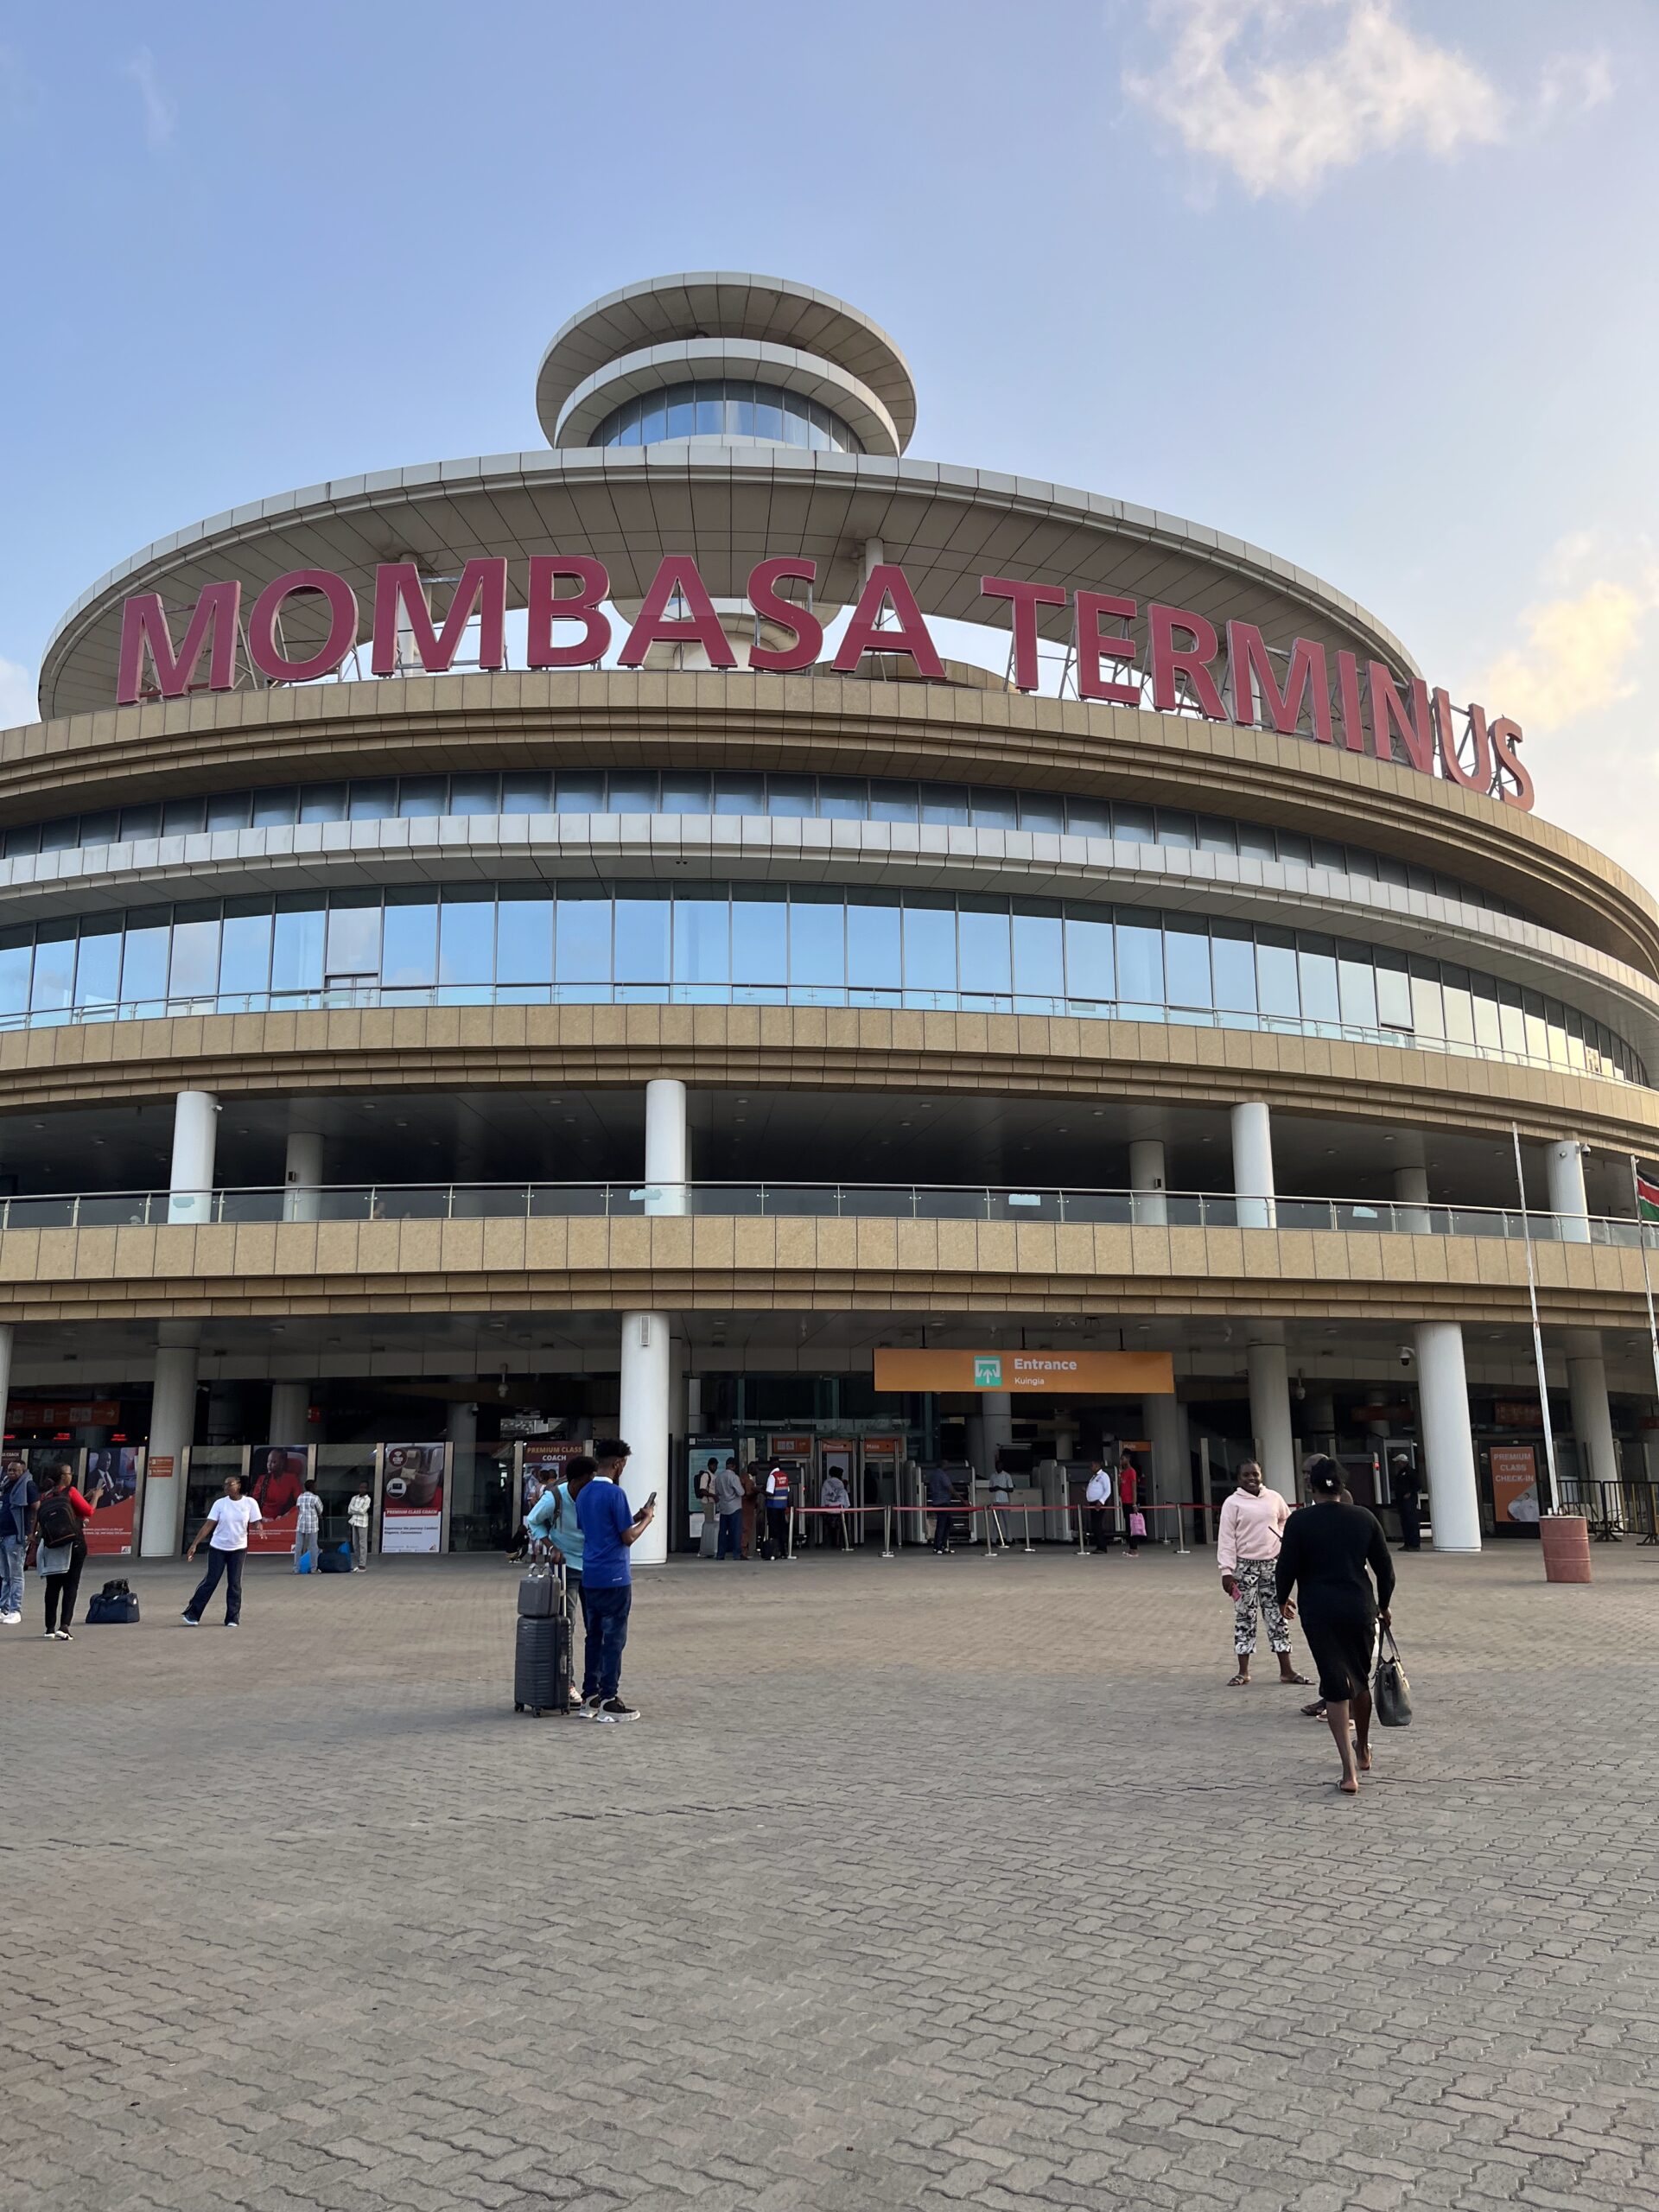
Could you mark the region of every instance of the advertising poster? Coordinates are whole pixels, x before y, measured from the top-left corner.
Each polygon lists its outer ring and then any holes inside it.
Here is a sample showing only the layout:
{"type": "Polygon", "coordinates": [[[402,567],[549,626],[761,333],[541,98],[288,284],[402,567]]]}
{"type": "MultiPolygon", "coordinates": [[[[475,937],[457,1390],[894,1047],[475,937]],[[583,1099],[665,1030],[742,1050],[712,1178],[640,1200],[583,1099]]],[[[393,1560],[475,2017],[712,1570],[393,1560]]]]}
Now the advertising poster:
{"type": "Polygon", "coordinates": [[[1489,1451],[1497,1526],[1535,1526],[1541,1516],[1535,1455],[1531,1446],[1494,1446],[1489,1451]]]}
{"type": "Polygon", "coordinates": [[[582,1446],[576,1439],[524,1445],[521,1448],[519,1512],[518,1526],[522,1527],[529,1513],[546,1489],[557,1484],[568,1459],[582,1455],[582,1446]]]}
{"type": "Polygon", "coordinates": [[[705,1506],[699,1485],[704,1486],[711,1497],[715,1476],[728,1458],[737,1458],[730,1440],[696,1436],[689,1440],[687,1461],[687,1496],[688,1534],[694,1539],[699,1538],[705,1506]]]}
{"type": "Polygon", "coordinates": [[[249,1528],[247,1549],[251,1554],[292,1553],[296,1533],[297,1503],[308,1468],[308,1448],[272,1445],[250,1447],[248,1491],[260,1508],[261,1520],[249,1528]]]}
{"type": "Polygon", "coordinates": [[[86,1466],[79,1487],[94,1510],[86,1531],[88,1556],[130,1555],[134,1549],[135,1503],[143,1457],[140,1448],[132,1446],[90,1447],[86,1453],[86,1466]]]}
{"type": "Polygon", "coordinates": [[[436,1554],[442,1549],[446,1445],[440,1443],[390,1444],[384,1446],[381,1549],[384,1554],[436,1554]]]}

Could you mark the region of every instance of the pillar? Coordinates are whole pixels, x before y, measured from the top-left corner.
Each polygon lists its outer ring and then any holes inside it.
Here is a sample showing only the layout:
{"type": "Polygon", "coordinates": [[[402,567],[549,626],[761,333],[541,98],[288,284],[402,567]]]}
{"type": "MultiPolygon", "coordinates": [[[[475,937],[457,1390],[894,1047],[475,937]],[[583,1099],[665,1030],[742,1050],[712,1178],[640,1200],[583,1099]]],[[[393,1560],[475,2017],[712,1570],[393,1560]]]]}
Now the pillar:
{"type": "Polygon", "coordinates": [[[1567,1332],[1565,1342],[1573,1424],[1581,1476],[1602,1483],[1618,1481],[1620,1471],[1609,1404],[1605,1359],[1598,1332],[1577,1329],[1567,1332]]]}
{"type": "Polygon", "coordinates": [[[315,1221],[320,1217],[320,1186],[322,1178],[322,1141],[320,1132],[292,1128],[286,1141],[283,1219],[289,1222],[315,1221]]]}
{"type": "Polygon", "coordinates": [[[619,1434],[632,1447],[626,1472],[626,1487],[630,1502],[637,1510],[654,1491],[658,1509],[652,1525],[632,1548],[632,1564],[640,1567],[662,1564],[666,1560],[669,1517],[669,1454],[672,1342],[669,1315],[660,1312],[631,1311],[620,1315],[619,1434]]]}
{"type": "Polygon", "coordinates": [[[1129,1148],[1129,1175],[1133,1198],[1133,1218],[1137,1224],[1160,1225],[1167,1222],[1165,1145],[1160,1139],[1132,1140],[1129,1148]]]}
{"type": "Polygon", "coordinates": [[[180,1548],[186,1472],[185,1457],[194,1440],[198,1376],[198,1351],[194,1325],[162,1325],[156,1354],[148,1444],[150,1465],[158,1458],[173,1459],[172,1478],[147,1478],[138,1548],[142,1556],[173,1556],[180,1548]]]}
{"type": "Polygon", "coordinates": [[[1004,1391],[987,1391],[978,1394],[978,1411],[982,1461],[976,1470],[982,1478],[988,1478],[995,1468],[997,1452],[1012,1447],[1011,1392],[1004,1391]]]}
{"type": "MultiPolygon", "coordinates": [[[[1151,1451],[1153,1503],[1157,1506],[1185,1508],[1195,1502],[1192,1484],[1189,1421],[1186,1408],[1174,1395],[1149,1395],[1143,1406],[1151,1451]]],[[[1177,1535],[1177,1515],[1166,1511],[1159,1513],[1148,1525],[1151,1535],[1173,1542],[1177,1535]]]]}
{"type": "Polygon", "coordinates": [[[1435,1550],[1472,1554],[1481,1549],[1481,1531],[1462,1331],[1456,1321],[1421,1322],[1414,1330],[1421,1437],[1435,1550]]]}
{"type": "Polygon", "coordinates": [[[1427,1172],[1423,1166],[1402,1166],[1392,1172],[1392,1196],[1395,1205],[1395,1224],[1399,1231],[1427,1234],[1431,1224],[1427,1205],[1429,1198],[1427,1172]]]}
{"type": "Polygon", "coordinates": [[[0,1324],[0,1431],[3,1431],[8,1403],[15,1338],[15,1326],[10,1324],[0,1324]]]}
{"type": "Polygon", "coordinates": [[[683,1215],[687,1210],[686,1184],[689,1153],[686,1086],[681,1080],[659,1077],[646,1084],[645,1180],[653,1194],[644,1202],[647,1214],[683,1215]]]}
{"type": "Polygon", "coordinates": [[[1587,1198],[1583,1167],[1584,1146],[1573,1139],[1551,1143],[1547,1148],[1548,1210],[1559,1217],[1558,1234],[1563,1242],[1588,1243],[1590,1238],[1587,1198]]]}
{"type": "Polygon", "coordinates": [[[1234,1179],[1239,1226],[1252,1228],[1275,1227],[1274,1185],[1269,1108],[1265,1101],[1249,1101],[1233,1107],[1230,1116],[1234,1179]]]}
{"type": "Polygon", "coordinates": [[[211,1218],[219,1106],[215,1096],[207,1091],[188,1090],[176,1094],[169,1184],[168,1223],[205,1223],[211,1218]]]}
{"type": "Polygon", "coordinates": [[[310,1426],[308,1421],[311,1387],[307,1382],[283,1381],[273,1382],[267,1442],[303,1446],[309,1440],[310,1426]]]}
{"type": "Polygon", "coordinates": [[[1287,1354],[1282,1342],[1262,1339],[1250,1342],[1246,1349],[1254,1454],[1262,1467],[1265,1483],[1294,1505],[1297,1501],[1294,1450],[1289,1402],[1287,1354]]]}

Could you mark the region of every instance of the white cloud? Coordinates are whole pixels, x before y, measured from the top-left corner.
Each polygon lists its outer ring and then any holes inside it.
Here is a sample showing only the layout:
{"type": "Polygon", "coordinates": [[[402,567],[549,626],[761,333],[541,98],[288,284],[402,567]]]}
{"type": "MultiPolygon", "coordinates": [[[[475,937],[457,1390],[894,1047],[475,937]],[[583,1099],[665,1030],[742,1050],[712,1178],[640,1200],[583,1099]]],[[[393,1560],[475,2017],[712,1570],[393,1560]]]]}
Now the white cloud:
{"type": "Polygon", "coordinates": [[[1529,730],[1550,734],[1604,713],[1637,690],[1634,667],[1649,640],[1650,622],[1659,607],[1659,566],[1646,548],[1618,564],[1619,573],[1584,575],[1599,550],[1587,536],[1564,541],[1552,558],[1551,575],[1569,588],[1523,609],[1519,618],[1522,641],[1498,656],[1481,677],[1476,693],[1497,712],[1510,715],[1529,730]]]}
{"type": "Polygon", "coordinates": [[[137,87],[143,108],[145,141],[152,150],[158,150],[171,141],[178,115],[175,105],[167,95],[161,84],[153,55],[147,48],[140,48],[124,66],[124,73],[137,87]]]}
{"type": "MultiPolygon", "coordinates": [[[[1191,152],[1229,168],[1251,196],[1308,194],[1333,173],[1372,156],[1413,145],[1445,162],[1468,146],[1497,144],[1514,136],[1528,118],[1487,74],[1454,49],[1414,30],[1399,16],[1395,0],[1149,0],[1150,21],[1167,39],[1162,62],[1149,73],[1125,72],[1125,90],[1174,132],[1191,152]]],[[[1559,111],[1578,112],[1611,95],[1611,73],[1605,55],[1560,55],[1548,63],[1530,112],[1538,120],[1559,111]]]]}
{"type": "Polygon", "coordinates": [[[39,721],[38,678],[31,670],[0,656],[0,728],[10,728],[39,721]]]}

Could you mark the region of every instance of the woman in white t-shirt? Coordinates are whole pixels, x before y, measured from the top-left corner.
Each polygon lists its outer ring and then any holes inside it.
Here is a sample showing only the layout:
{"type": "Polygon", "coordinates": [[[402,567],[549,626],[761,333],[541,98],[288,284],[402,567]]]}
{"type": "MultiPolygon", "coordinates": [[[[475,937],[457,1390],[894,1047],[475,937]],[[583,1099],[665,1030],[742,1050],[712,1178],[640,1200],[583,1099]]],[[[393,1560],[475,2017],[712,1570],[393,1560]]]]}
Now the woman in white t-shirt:
{"type": "Polygon", "coordinates": [[[248,1546],[248,1529],[263,1518],[257,1501],[244,1496],[241,1478],[233,1475],[226,1479],[223,1496],[213,1503],[198,1535],[185,1554],[191,1560],[204,1538],[209,1541],[209,1567],[181,1617],[186,1624],[197,1625],[221,1577],[226,1583],[225,1625],[239,1625],[243,1566],[248,1546]]]}

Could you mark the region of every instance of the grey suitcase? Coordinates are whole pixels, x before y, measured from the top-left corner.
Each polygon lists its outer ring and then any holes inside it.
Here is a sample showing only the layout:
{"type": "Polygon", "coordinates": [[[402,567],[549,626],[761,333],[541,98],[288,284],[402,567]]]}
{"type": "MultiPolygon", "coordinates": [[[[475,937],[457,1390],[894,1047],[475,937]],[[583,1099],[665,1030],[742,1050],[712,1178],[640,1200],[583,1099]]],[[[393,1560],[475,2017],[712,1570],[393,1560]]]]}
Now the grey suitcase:
{"type": "Polygon", "coordinates": [[[566,1580],[563,1570],[525,1577],[520,1586],[520,1612],[515,1626],[514,1709],[539,1717],[549,1713],[563,1715],[569,1710],[572,1684],[572,1640],[566,1580]],[[546,1611],[525,1612],[526,1595],[533,1605],[547,1605],[546,1611]]]}

